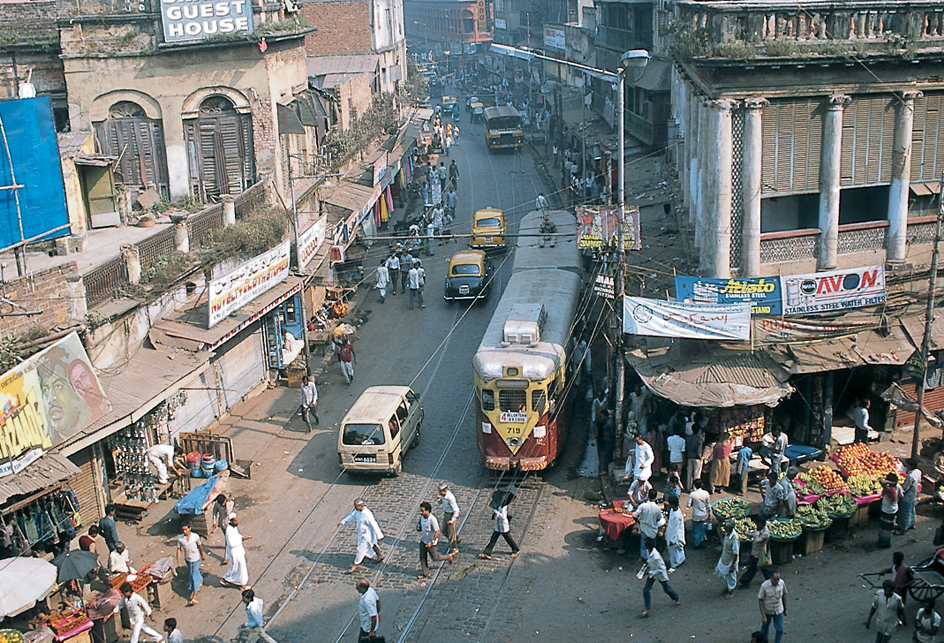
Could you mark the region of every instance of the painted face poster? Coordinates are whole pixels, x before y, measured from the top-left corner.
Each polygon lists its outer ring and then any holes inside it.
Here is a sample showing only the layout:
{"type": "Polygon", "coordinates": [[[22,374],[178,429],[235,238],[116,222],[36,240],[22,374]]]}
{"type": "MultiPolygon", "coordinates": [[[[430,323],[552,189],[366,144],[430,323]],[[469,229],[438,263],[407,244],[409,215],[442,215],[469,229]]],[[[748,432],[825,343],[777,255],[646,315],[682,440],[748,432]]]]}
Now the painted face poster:
{"type": "Polygon", "coordinates": [[[884,303],[886,299],[884,265],[877,265],[844,270],[780,277],[784,304],[783,315],[798,315],[835,312],[866,306],[884,303]]]}
{"type": "MultiPolygon", "coordinates": [[[[618,232],[618,212],[615,208],[583,207],[576,208],[578,230],[577,241],[579,249],[602,250],[608,250],[615,249],[616,240],[618,232]]],[[[625,250],[641,250],[639,208],[633,205],[626,205],[624,212],[623,231],[625,250]]]]}
{"type": "Polygon", "coordinates": [[[782,298],[779,277],[718,279],[710,278],[675,276],[676,298],[679,302],[702,304],[723,304],[750,303],[753,315],[780,315],[782,311],[782,298]]]}
{"type": "Polygon", "coordinates": [[[0,476],[18,472],[41,455],[43,451],[66,440],[96,421],[112,409],[77,334],[73,332],[52,346],[23,362],[0,377],[0,476]]]}

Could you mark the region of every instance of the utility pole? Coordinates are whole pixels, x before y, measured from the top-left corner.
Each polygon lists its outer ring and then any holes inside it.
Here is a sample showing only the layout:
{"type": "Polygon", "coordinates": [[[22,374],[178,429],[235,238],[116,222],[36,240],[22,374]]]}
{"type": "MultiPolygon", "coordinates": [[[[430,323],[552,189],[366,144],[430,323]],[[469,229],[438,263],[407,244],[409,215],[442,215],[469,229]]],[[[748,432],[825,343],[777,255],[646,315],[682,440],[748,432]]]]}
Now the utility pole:
{"type": "MultiPolygon", "coordinates": [[[[290,185],[290,193],[292,213],[292,221],[296,254],[296,272],[301,273],[302,268],[300,255],[301,251],[299,240],[299,228],[296,195],[294,185],[294,178],[292,172],[292,166],[293,154],[287,153],[287,172],[290,185]]],[[[302,321],[302,338],[304,342],[305,372],[309,376],[311,373],[310,358],[311,358],[307,326],[308,324],[308,313],[310,312],[305,310],[304,301],[304,289],[301,299],[302,321]]]]}
{"type": "Polygon", "coordinates": [[[618,71],[618,153],[617,220],[617,255],[615,281],[615,300],[617,326],[614,339],[615,362],[614,385],[614,403],[616,443],[622,445],[624,392],[625,384],[625,371],[623,351],[623,298],[625,294],[624,272],[625,266],[625,247],[624,232],[625,214],[624,210],[625,198],[624,190],[625,186],[625,75],[626,67],[621,65],[618,71]]]}
{"type": "MultiPolygon", "coordinates": [[[[924,334],[921,349],[921,362],[923,371],[916,385],[917,393],[917,408],[913,434],[911,458],[917,460],[920,454],[920,432],[926,377],[928,366],[931,331],[934,313],[935,295],[939,258],[939,250],[942,234],[942,224],[944,224],[944,189],[939,194],[939,210],[936,225],[936,230],[930,270],[924,334]]],[[[942,173],[942,186],[944,186],[944,173],[942,173]]]]}

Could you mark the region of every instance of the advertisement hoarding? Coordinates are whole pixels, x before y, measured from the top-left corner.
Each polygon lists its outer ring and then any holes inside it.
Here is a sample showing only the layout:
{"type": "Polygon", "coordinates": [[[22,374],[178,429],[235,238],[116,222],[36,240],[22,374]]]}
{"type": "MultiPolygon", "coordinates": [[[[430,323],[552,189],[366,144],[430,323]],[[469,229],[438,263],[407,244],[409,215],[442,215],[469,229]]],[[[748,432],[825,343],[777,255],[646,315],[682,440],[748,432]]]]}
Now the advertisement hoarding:
{"type": "Polygon", "coordinates": [[[753,315],[780,315],[782,311],[782,297],[779,277],[718,279],[708,278],[675,276],[676,298],[681,303],[720,304],[751,303],[753,315]]]}
{"type": "Polygon", "coordinates": [[[77,333],[73,332],[50,347],[26,360],[0,376],[0,476],[17,473],[41,455],[46,450],[70,438],[108,413],[111,408],[77,333]]]}
{"type": "Polygon", "coordinates": [[[565,50],[565,34],[564,30],[545,27],[544,32],[544,40],[545,46],[561,50],[565,50]]]}
{"type": "Polygon", "coordinates": [[[304,268],[315,254],[316,254],[325,240],[326,236],[326,216],[321,218],[300,235],[298,241],[298,260],[300,269],[304,268]]]}
{"type": "Polygon", "coordinates": [[[227,34],[245,33],[253,33],[252,5],[250,0],[161,0],[161,11],[165,42],[199,41],[212,36],[227,34]]]}
{"type": "Polygon", "coordinates": [[[29,239],[62,237],[69,234],[69,218],[65,203],[65,193],[56,134],[49,98],[42,96],[34,98],[0,101],[0,117],[3,121],[7,144],[0,140],[0,233],[0,250],[29,239]],[[21,186],[16,191],[10,189],[14,184],[21,186]]]}
{"type": "MultiPolygon", "coordinates": [[[[614,208],[584,207],[577,207],[577,241],[579,249],[606,250],[614,248],[617,234],[618,210],[614,208]]],[[[628,204],[624,211],[624,224],[623,229],[625,250],[640,250],[642,246],[640,236],[640,223],[638,206],[628,204]]]]}
{"type": "Polygon", "coordinates": [[[783,315],[793,315],[838,312],[849,309],[884,303],[886,299],[884,265],[877,265],[844,270],[780,277],[783,299],[783,315]]]}
{"type": "Polygon", "coordinates": [[[286,240],[275,248],[257,256],[220,278],[211,280],[209,292],[209,327],[211,328],[237,310],[287,278],[290,266],[290,241],[286,240]]]}
{"type": "Polygon", "coordinates": [[[749,340],[751,327],[750,303],[711,305],[688,304],[628,296],[623,297],[623,332],[638,335],[696,339],[731,340],[749,340]]]}

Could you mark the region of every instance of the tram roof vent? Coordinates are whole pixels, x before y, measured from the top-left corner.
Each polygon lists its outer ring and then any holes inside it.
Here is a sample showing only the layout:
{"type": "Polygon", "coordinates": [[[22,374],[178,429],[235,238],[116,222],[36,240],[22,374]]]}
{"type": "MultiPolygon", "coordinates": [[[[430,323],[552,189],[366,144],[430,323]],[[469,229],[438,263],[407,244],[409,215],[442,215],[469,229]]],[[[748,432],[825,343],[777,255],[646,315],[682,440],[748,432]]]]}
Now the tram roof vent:
{"type": "Polygon", "coordinates": [[[540,340],[540,331],[546,320],[546,312],[542,304],[516,304],[511,307],[509,315],[504,324],[502,345],[536,345],[540,340]]]}

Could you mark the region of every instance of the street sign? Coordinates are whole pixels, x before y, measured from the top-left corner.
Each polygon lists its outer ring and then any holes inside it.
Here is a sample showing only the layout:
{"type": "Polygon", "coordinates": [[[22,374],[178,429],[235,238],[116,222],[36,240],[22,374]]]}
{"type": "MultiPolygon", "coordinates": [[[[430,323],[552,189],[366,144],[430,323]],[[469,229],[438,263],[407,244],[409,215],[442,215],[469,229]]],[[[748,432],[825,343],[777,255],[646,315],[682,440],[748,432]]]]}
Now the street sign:
{"type": "Polygon", "coordinates": [[[615,281],[614,277],[605,275],[596,275],[593,290],[595,295],[613,300],[615,296],[615,281]]]}

